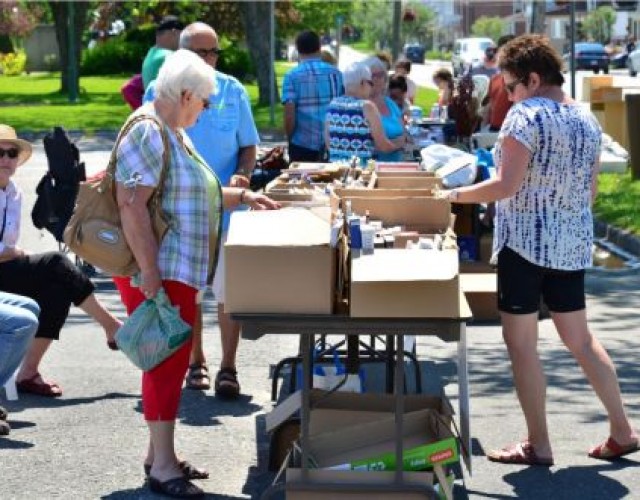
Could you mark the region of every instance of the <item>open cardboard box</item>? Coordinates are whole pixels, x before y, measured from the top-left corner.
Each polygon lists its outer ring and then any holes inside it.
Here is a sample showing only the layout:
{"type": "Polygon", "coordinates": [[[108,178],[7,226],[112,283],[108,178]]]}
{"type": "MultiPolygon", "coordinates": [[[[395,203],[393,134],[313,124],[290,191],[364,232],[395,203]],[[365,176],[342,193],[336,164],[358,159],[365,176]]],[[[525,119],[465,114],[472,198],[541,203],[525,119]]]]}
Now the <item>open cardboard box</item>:
{"type": "MultiPolygon", "coordinates": [[[[343,449],[361,448],[358,443],[371,438],[379,443],[380,432],[393,442],[391,446],[395,450],[394,396],[389,394],[361,394],[336,392],[331,394],[314,388],[311,392],[311,407],[310,434],[312,442],[318,443],[330,456],[332,447],[343,449]],[[376,427],[376,433],[360,432],[356,438],[351,431],[362,428],[363,424],[376,427]]],[[[429,498],[425,493],[413,493],[388,490],[381,492],[377,486],[393,484],[395,477],[393,472],[383,471],[351,471],[310,469],[309,477],[312,482],[343,484],[356,483],[372,485],[371,491],[330,491],[313,492],[313,487],[305,490],[287,492],[287,499],[307,500],[318,499],[407,500],[429,498]]],[[[410,420],[416,420],[409,415],[417,415],[426,409],[440,414],[438,431],[444,437],[450,436],[450,425],[453,409],[445,396],[406,395],[404,401],[404,412],[410,420]]],[[[267,430],[272,431],[280,426],[299,410],[302,400],[300,390],[287,398],[267,416],[267,430]]],[[[404,472],[403,477],[406,484],[425,486],[425,490],[434,483],[434,475],[429,472],[404,472]]],[[[302,471],[297,468],[287,468],[287,484],[299,482],[302,471]]],[[[405,429],[405,434],[409,434],[414,425],[410,424],[405,429]]],[[[313,454],[314,447],[312,443],[310,450],[313,454]]],[[[389,448],[388,442],[382,447],[389,448]]]]}
{"type": "MultiPolygon", "coordinates": [[[[413,486],[420,486],[425,488],[425,493],[387,490],[381,491],[380,486],[394,485],[395,481],[395,472],[390,472],[314,470],[309,470],[309,480],[321,484],[333,484],[346,485],[342,491],[338,489],[329,491],[323,490],[314,491],[312,485],[305,489],[287,491],[286,500],[424,500],[432,497],[426,493],[428,487],[433,485],[434,475],[428,472],[403,472],[404,483],[413,486]],[[353,483],[370,485],[370,490],[362,490],[356,491],[348,489],[348,485],[353,483]]],[[[287,484],[295,484],[300,482],[302,470],[289,467],[286,471],[286,478],[287,484]]]]}
{"type": "Polygon", "coordinates": [[[460,283],[472,312],[474,321],[499,321],[500,315],[497,306],[497,279],[495,273],[479,272],[475,273],[462,273],[460,276],[460,283]]]}
{"type": "Polygon", "coordinates": [[[458,250],[377,249],[371,254],[362,254],[351,259],[350,312],[351,317],[448,318],[461,318],[462,306],[458,268],[458,250]]]}
{"type": "Polygon", "coordinates": [[[380,189],[433,189],[442,187],[442,181],[440,178],[432,176],[380,176],[377,174],[373,174],[369,182],[369,186],[373,188],[380,189]]]}
{"type": "Polygon", "coordinates": [[[312,212],[302,208],[288,208],[283,210],[234,212],[231,217],[231,222],[227,240],[224,247],[226,263],[226,286],[225,311],[233,313],[286,313],[331,314],[334,300],[336,252],[330,245],[330,224],[312,212]]]}

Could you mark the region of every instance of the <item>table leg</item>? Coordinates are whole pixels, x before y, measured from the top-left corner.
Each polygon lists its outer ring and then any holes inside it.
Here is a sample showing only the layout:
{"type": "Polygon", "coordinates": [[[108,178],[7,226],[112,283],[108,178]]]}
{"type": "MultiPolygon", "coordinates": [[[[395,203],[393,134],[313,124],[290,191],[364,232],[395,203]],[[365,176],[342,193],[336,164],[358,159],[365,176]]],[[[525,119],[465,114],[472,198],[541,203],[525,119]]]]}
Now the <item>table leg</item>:
{"type": "Polygon", "coordinates": [[[312,366],[311,355],[313,343],[313,335],[302,335],[301,341],[303,366],[302,371],[302,404],[300,410],[301,442],[302,455],[301,474],[301,479],[303,483],[308,481],[309,471],[308,469],[309,465],[309,444],[310,404],[310,394],[312,383],[312,366]]]}
{"type": "Polygon", "coordinates": [[[395,372],[395,416],[396,460],[395,480],[396,484],[401,485],[404,483],[403,472],[403,427],[404,405],[404,335],[398,335],[396,341],[395,372]]]}
{"type": "Polygon", "coordinates": [[[469,389],[468,368],[467,345],[466,324],[460,323],[460,338],[458,344],[458,375],[459,397],[459,407],[461,440],[467,453],[463,453],[463,458],[470,474],[472,473],[471,460],[471,444],[470,421],[470,406],[469,389]]]}

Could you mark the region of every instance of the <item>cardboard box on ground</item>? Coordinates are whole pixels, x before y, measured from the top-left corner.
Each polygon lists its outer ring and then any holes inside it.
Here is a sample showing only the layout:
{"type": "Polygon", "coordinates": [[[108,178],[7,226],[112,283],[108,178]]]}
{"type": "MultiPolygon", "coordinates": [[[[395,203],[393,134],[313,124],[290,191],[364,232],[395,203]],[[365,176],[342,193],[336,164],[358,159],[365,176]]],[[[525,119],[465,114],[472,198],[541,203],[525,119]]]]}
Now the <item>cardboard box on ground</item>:
{"type": "MultiPolygon", "coordinates": [[[[309,451],[314,467],[323,468],[349,465],[355,470],[312,470],[312,478],[319,476],[326,480],[346,483],[355,481],[372,484],[393,483],[393,475],[383,471],[395,470],[395,396],[387,394],[356,394],[311,390],[310,438],[309,451]],[[384,463],[378,458],[391,452],[393,463],[384,463]]],[[[451,428],[453,409],[445,396],[409,395],[404,399],[403,440],[405,455],[412,448],[432,444],[433,451],[421,448],[412,465],[406,459],[403,467],[428,469],[434,464],[447,464],[458,462],[458,452],[451,428]],[[414,462],[421,460],[429,466],[414,462]]],[[[287,423],[299,411],[302,402],[301,393],[296,391],[266,416],[266,431],[276,434],[282,429],[287,429],[287,423]]],[[[434,479],[432,473],[405,473],[405,478],[410,484],[433,485],[434,479]]],[[[299,478],[299,468],[288,467],[287,472],[287,482],[299,478]]],[[[363,493],[345,492],[332,498],[362,498],[363,493]]],[[[411,498],[411,496],[398,497],[391,490],[379,498],[411,498]]],[[[310,498],[306,496],[288,494],[287,498],[310,498]]],[[[293,467],[300,467],[300,462],[298,458],[293,467]]],[[[423,494],[415,498],[425,498],[423,494]]]]}

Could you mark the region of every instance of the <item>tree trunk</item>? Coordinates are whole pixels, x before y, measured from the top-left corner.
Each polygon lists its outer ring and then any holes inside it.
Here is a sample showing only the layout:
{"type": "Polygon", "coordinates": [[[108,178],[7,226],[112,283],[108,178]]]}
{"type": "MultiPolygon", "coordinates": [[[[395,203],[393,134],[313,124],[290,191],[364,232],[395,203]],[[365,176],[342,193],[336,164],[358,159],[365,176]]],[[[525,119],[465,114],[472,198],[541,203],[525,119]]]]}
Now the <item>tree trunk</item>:
{"type": "MultiPolygon", "coordinates": [[[[275,69],[273,65],[274,61],[271,60],[270,43],[270,24],[271,20],[270,9],[270,2],[258,1],[247,1],[238,4],[242,14],[245,26],[247,43],[256,71],[259,93],[259,105],[270,105],[270,84],[272,73],[275,69]]],[[[279,101],[279,94],[276,81],[275,98],[277,104],[279,101]]]]}
{"type": "MultiPolygon", "coordinates": [[[[68,94],[70,88],[69,81],[69,49],[68,28],[69,2],[59,1],[49,1],[49,5],[53,16],[55,27],[56,37],[59,48],[59,58],[61,70],[61,84],[60,93],[68,94]]],[[[87,14],[89,7],[89,2],[79,1],[74,1],[74,28],[75,35],[74,40],[75,50],[73,56],[79,69],[82,49],[82,34],[85,28],[87,14]]],[[[79,70],[76,74],[77,81],[74,84],[75,88],[79,88],[79,70]]]]}
{"type": "Polygon", "coordinates": [[[532,13],[530,31],[531,33],[546,34],[546,21],[545,17],[546,13],[546,0],[532,0],[532,13]]]}

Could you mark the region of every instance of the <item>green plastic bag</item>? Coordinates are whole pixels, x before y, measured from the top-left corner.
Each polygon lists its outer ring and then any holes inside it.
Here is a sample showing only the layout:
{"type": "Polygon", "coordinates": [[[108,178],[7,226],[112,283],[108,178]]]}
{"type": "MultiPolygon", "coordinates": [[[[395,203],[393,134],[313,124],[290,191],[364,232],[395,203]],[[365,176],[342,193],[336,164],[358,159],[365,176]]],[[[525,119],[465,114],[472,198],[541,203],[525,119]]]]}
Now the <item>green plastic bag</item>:
{"type": "Polygon", "coordinates": [[[144,371],[149,371],[159,364],[176,351],[189,337],[191,333],[191,326],[180,318],[178,308],[172,305],[163,289],[160,289],[155,298],[145,300],[128,318],[116,334],[116,342],[121,351],[138,367],[144,371]]]}

